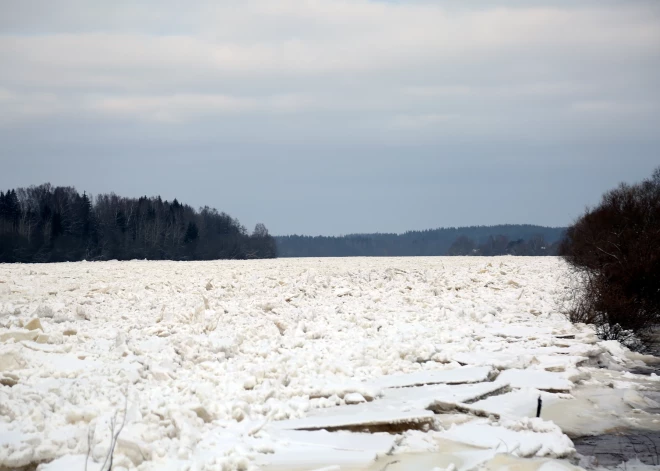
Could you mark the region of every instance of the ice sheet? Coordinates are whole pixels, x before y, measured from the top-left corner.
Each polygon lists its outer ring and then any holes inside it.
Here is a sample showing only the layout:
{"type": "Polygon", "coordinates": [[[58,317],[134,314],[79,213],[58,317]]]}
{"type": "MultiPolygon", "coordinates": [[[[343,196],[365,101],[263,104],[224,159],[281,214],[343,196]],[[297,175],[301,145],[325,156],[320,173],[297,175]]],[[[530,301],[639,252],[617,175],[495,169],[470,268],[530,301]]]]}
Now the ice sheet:
{"type": "Polygon", "coordinates": [[[493,370],[489,367],[461,367],[447,370],[435,370],[421,371],[409,374],[385,376],[371,382],[371,385],[380,388],[394,388],[438,384],[451,384],[474,383],[486,381],[493,370]]]}
{"type": "Polygon", "coordinates": [[[477,421],[456,426],[438,434],[444,438],[483,448],[488,448],[522,457],[550,457],[559,458],[569,456],[575,451],[570,439],[561,433],[561,429],[550,423],[545,423],[540,419],[530,419],[527,421],[510,423],[508,427],[488,423],[484,421],[477,421]]]}
{"type": "Polygon", "coordinates": [[[563,391],[570,391],[574,383],[567,379],[564,374],[540,370],[530,370],[510,369],[502,372],[498,379],[509,384],[512,388],[535,388],[540,390],[563,391]]]}
{"type": "MultiPolygon", "coordinates": [[[[0,265],[0,281],[9,286],[0,299],[0,467],[78,467],[87,450],[88,431],[94,430],[89,470],[101,463],[110,442],[110,422],[127,407],[127,418],[116,453],[117,466],[144,471],[184,469],[258,469],[267,460],[283,469],[318,452],[325,458],[312,464],[317,468],[351,462],[366,466],[387,446],[366,436],[324,435],[322,431],[290,431],[291,426],[347,427],[376,423],[393,429],[394,453],[442,453],[426,449],[435,432],[410,429],[462,423],[475,417],[452,413],[434,417],[426,408],[435,401],[487,408],[507,416],[501,420],[521,421],[533,413],[536,388],[555,389],[573,382],[574,400],[544,400],[544,418],[551,418],[573,433],[603,429],[609,426],[659,426],[643,395],[660,387],[660,381],[606,375],[627,368],[633,356],[615,344],[596,340],[590,327],[570,324],[556,309],[557,298],[565,291],[565,265],[556,258],[421,257],[417,258],[322,259],[195,262],[121,262],[18,265],[0,265]],[[25,327],[38,324],[42,325],[37,338],[25,327]],[[562,416],[573,416],[572,422],[559,422],[562,416]]],[[[516,439],[508,425],[486,424],[508,442],[516,439]]],[[[533,443],[547,431],[525,430],[525,443],[533,443]]],[[[552,431],[552,442],[561,443],[561,432],[552,431]]]]}

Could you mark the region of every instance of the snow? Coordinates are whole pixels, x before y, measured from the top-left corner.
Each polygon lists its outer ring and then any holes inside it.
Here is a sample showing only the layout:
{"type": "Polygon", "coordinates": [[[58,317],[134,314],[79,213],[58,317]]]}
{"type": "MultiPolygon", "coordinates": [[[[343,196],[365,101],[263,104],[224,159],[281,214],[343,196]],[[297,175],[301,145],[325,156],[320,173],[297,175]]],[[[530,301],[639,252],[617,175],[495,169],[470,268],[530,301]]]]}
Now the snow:
{"type": "Polygon", "coordinates": [[[498,379],[509,384],[512,388],[535,388],[543,390],[568,391],[573,387],[573,383],[566,378],[564,374],[546,371],[529,369],[525,370],[515,369],[510,369],[503,372],[498,379]]]}
{"type": "Polygon", "coordinates": [[[542,411],[551,407],[565,399],[563,399],[557,395],[543,392],[533,389],[523,389],[501,395],[489,397],[470,405],[476,409],[511,418],[536,417],[538,401],[539,396],[542,400],[542,411]]]}
{"type": "Polygon", "coordinates": [[[486,381],[491,373],[491,368],[485,367],[462,367],[446,370],[437,370],[423,371],[402,375],[397,375],[385,376],[372,382],[375,387],[382,388],[394,388],[438,384],[451,384],[474,383],[486,381]]]}
{"type": "Polygon", "coordinates": [[[321,416],[313,416],[297,419],[275,422],[272,427],[293,430],[309,430],[330,429],[349,428],[361,426],[369,426],[407,424],[431,424],[434,417],[433,411],[425,410],[400,411],[392,410],[385,410],[381,408],[371,411],[367,410],[355,411],[345,409],[343,413],[321,416]]]}
{"type": "Polygon", "coordinates": [[[84,469],[89,445],[88,470],[99,470],[112,444],[111,423],[126,421],[117,441],[113,463],[117,469],[162,470],[211,470],[414,469],[470,469],[481,464],[497,467],[501,456],[508,456],[504,468],[525,459],[531,468],[571,468],[563,458],[572,456],[571,437],[621,426],[660,430],[655,391],[660,390],[658,379],[625,373],[627,366],[643,361],[616,343],[598,341],[588,326],[571,324],[555,309],[566,284],[564,263],[554,258],[435,258],[286,259],[265,261],[72,263],[45,265],[0,265],[0,467],[31,467],[51,471],[84,469]],[[541,420],[534,418],[539,394],[545,403],[541,420]]]}
{"type": "MultiPolygon", "coordinates": [[[[508,383],[499,380],[497,381],[453,386],[445,385],[435,385],[412,388],[397,388],[384,391],[382,399],[373,404],[392,403],[410,404],[423,409],[427,408],[432,402],[437,401],[460,403],[470,402],[508,387],[508,383]]],[[[401,406],[397,404],[397,408],[401,406]]]]}
{"type": "Polygon", "coordinates": [[[367,434],[361,433],[315,431],[305,432],[286,430],[273,435],[279,440],[285,440],[288,444],[286,452],[274,453],[260,458],[260,464],[272,468],[279,466],[290,469],[296,466],[308,466],[303,469],[311,469],[320,461],[332,462],[336,465],[366,466],[375,461],[379,455],[384,455],[394,448],[396,437],[386,433],[367,434]],[[325,455],[329,458],[324,460],[319,458],[325,455]]]}
{"type": "Polygon", "coordinates": [[[540,419],[530,419],[522,423],[515,422],[506,426],[495,426],[485,421],[474,421],[470,423],[455,426],[439,434],[443,438],[456,441],[483,448],[490,448],[523,457],[545,456],[558,458],[569,456],[574,450],[571,440],[560,432],[559,428],[553,424],[544,422],[540,419]]]}

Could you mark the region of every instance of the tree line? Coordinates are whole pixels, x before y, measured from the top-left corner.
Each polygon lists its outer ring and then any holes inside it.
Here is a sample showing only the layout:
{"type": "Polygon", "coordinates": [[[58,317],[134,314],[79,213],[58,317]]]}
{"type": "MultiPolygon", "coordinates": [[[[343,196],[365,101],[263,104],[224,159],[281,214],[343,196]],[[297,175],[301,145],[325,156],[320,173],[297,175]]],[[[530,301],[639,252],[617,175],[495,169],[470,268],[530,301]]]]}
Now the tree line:
{"type": "Polygon", "coordinates": [[[547,242],[543,234],[538,233],[531,236],[527,240],[520,238],[512,240],[507,236],[500,234],[493,236],[489,236],[483,243],[478,243],[466,236],[462,235],[457,238],[447,251],[447,255],[454,256],[492,256],[505,255],[528,256],[540,256],[557,255],[561,241],[547,242]]]}
{"type": "Polygon", "coordinates": [[[197,260],[273,258],[277,256],[275,241],[263,224],[257,224],[251,235],[235,218],[207,206],[197,210],[176,200],[169,201],[156,197],[125,198],[114,194],[102,194],[92,198],[85,193],[79,194],[74,187],[56,187],[48,184],[0,191],[0,262],[55,262],[89,260],[122,260],[139,259],[162,260],[197,260]]]}
{"type": "Polygon", "coordinates": [[[559,242],[563,236],[566,229],[531,225],[497,225],[493,226],[452,227],[418,231],[409,231],[402,234],[353,234],[339,237],[293,235],[276,237],[279,257],[336,257],[359,256],[427,256],[460,255],[556,255],[559,242]]]}

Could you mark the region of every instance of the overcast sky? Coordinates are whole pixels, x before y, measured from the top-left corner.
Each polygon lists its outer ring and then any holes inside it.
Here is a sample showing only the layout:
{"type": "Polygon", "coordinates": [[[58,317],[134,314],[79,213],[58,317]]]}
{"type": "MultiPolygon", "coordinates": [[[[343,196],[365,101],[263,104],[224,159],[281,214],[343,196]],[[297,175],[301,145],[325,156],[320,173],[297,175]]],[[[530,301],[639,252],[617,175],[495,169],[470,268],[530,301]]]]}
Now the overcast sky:
{"type": "Polygon", "coordinates": [[[113,191],[124,196],[156,195],[193,204],[213,206],[236,217],[249,228],[262,221],[275,234],[338,234],[356,232],[391,232],[447,226],[510,223],[566,225],[617,182],[644,179],[660,162],[660,3],[656,1],[474,1],[248,0],[201,2],[178,1],[0,0],[0,189],[43,183],[74,186],[93,194],[113,191]]]}

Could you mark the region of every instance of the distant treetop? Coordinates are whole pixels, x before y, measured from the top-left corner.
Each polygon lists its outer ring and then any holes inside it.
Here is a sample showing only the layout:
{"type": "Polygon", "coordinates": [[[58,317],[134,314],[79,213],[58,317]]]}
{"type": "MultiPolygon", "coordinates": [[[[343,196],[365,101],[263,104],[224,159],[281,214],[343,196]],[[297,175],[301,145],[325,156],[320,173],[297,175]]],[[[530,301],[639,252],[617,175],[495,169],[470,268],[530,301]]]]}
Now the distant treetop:
{"type": "Polygon", "coordinates": [[[337,237],[325,236],[309,236],[293,235],[276,237],[279,257],[331,257],[354,256],[432,256],[455,255],[556,255],[559,242],[564,237],[565,229],[532,225],[498,225],[493,226],[452,227],[417,231],[408,231],[402,234],[381,233],[365,234],[351,234],[337,237]]]}
{"type": "Polygon", "coordinates": [[[124,198],[113,193],[99,195],[93,199],[84,192],[81,196],[73,187],[54,187],[48,183],[38,186],[0,191],[0,262],[54,262],[88,260],[132,259],[171,260],[194,260],[272,258],[276,256],[275,242],[263,224],[258,224],[252,236],[235,218],[208,207],[197,210],[174,199],[171,203],[159,197],[124,198]]]}

